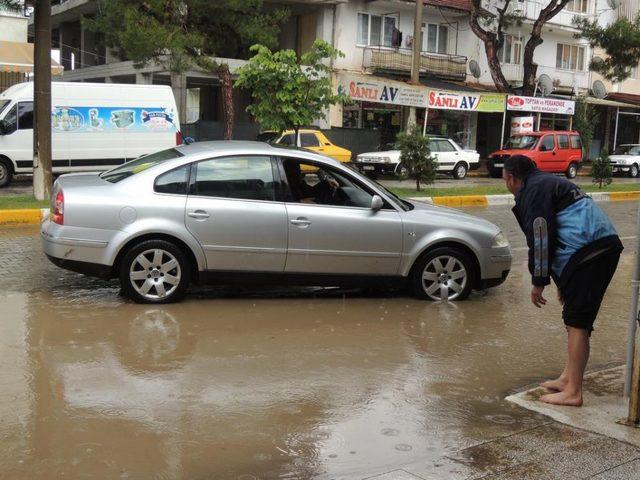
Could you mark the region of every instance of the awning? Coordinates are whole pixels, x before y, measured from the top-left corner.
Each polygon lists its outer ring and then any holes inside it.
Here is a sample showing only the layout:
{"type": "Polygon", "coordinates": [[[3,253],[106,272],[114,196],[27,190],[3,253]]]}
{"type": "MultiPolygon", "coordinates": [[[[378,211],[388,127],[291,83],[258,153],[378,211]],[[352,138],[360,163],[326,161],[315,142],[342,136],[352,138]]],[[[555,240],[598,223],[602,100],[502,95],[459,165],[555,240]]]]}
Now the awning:
{"type": "MultiPolygon", "coordinates": [[[[34,47],[32,43],[4,41],[0,41],[0,72],[32,73],[34,69],[34,47]]],[[[57,75],[62,74],[63,68],[52,58],[51,63],[52,74],[57,75]]]]}
{"type": "Polygon", "coordinates": [[[631,104],[637,108],[640,104],[640,95],[628,93],[618,92],[614,92],[607,95],[607,99],[619,102],[624,102],[628,104],[631,104]]]}
{"type": "Polygon", "coordinates": [[[586,97],[585,99],[586,103],[598,106],[616,107],[623,108],[638,108],[638,105],[635,105],[607,99],[602,99],[594,97],[586,97]]]}

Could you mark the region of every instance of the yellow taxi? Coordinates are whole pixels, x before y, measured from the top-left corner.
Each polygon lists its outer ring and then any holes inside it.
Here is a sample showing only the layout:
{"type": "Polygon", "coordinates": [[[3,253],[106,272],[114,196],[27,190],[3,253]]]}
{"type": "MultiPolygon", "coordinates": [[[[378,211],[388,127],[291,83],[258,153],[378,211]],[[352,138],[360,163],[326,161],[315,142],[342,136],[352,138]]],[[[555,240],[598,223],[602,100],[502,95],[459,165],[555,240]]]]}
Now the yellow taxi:
{"type": "MultiPolygon", "coordinates": [[[[335,159],[343,163],[347,163],[351,162],[351,151],[347,149],[334,145],[321,131],[313,129],[300,129],[299,134],[298,147],[304,148],[309,150],[335,159]]],[[[295,131],[289,130],[283,132],[273,143],[281,145],[291,146],[295,146],[295,131]]]]}

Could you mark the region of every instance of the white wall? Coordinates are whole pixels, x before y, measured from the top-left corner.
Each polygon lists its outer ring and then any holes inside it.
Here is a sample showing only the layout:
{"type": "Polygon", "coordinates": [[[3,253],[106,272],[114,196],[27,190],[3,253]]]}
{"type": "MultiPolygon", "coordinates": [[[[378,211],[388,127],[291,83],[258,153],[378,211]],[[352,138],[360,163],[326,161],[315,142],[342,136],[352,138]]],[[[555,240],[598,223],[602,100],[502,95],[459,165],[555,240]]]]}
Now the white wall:
{"type": "MultiPolygon", "coordinates": [[[[397,14],[399,19],[398,28],[403,34],[402,48],[406,48],[408,37],[413,36],[414,24],[414,6],[410,4],[402,4],[397,2],[377,0],[372,2],[363,0],[352,0],[347,3],[336,5],[335,46],[345,54],[345,58],[338,60],[335,64],[335,68],[353,71],[361,71],[363,60],[363,48],[357,46],[357,13],[367,13],[380,15],[387,14],[397,14]]],[[[425,7],[423,21],[427,23],[449,24],[448,53],[456,55],[456,30],[454,26],[456,21],[461,21],[459,28],[468,28],[463,11],[458,15],[442,11],[431,7],[425,7]]]]}
{"type": "Polygon", "coordinates": [[[10,14],[0,13],[0,41],[23,42],[27,42],[27,36],[28,18],[10,14]]]}

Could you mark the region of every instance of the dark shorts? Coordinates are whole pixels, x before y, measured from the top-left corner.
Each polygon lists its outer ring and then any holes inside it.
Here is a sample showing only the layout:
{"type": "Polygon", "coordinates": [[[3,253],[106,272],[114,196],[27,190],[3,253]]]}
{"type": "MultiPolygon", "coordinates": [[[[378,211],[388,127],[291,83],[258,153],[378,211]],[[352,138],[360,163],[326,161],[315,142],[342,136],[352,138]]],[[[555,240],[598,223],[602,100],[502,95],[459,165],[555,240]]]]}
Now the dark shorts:
{"type": "Polygon", "coordinates": [[[598,257],[578,266],[561,290],[561,294],[564,300],[563,317],[565,325],[593,332],[593,326],[607,288],[616,270],[620,256],[619,250],[598,255],[598,257]]]}

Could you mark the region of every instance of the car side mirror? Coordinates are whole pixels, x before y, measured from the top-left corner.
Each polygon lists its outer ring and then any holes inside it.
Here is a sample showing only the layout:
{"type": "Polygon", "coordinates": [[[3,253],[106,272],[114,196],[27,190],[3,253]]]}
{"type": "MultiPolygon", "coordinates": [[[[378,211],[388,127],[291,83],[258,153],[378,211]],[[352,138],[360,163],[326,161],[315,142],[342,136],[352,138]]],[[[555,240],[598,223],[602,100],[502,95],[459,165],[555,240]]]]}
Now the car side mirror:
{"type": "Polygon", "coordinates": [[[6,121],[4,120],[0,120],[0,135],[5,135],[7,134],[9,129],[6,121]]]}
{"type": "Polygon", "coordinates": [[[545,145],[541,145],[539,150],[542,152],[547,151],[547,149],[545,145]]]}
{"type": "Polygon", "coordinates": [[[374,195],[372,198],[371,203],[371,209],[374,211],[378,211],[382,209],[384,205],[383,199],[378,195],[374,195]]]}

